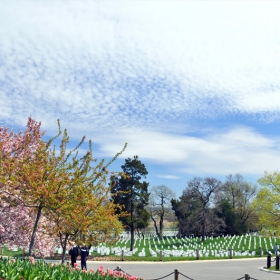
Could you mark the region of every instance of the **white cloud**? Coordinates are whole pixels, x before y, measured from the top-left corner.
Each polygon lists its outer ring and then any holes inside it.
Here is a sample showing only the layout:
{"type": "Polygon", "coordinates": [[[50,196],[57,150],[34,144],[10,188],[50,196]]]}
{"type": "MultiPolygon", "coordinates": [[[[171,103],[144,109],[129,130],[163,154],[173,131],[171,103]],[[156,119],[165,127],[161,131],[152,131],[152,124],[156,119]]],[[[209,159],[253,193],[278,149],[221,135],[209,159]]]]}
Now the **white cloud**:
{"type": "Polygon", "coordinates": [[[254,113],[255,112],[278,112],[280,109],[280,87],[276,89],[274,90],[276,91],[263,90],[266,92],[256,92],[253,94],[249,95],[245,95],[241,98],[240,99],[240,107],[243,106],[245,111],[254,113]]]}
{"type": "MultiPolygon", "coordinates": [[[[277,34],[280,21],[276,13],[279,3],[275,2],[266,3],[216,2],[154,2],[140,1],[135,3],[125,2],[100,4],[88,1],[72,2],[57,2],[54,6],[43,2],[23,1],[22,4],[11,1],[1,3],[3,17],[1,21],[2,55],[5,62],[2,68],[5,83],[4,92],[9,92],[12,100],[28,93],[32,104],[38,104],[37,99],[44,99],[36,113],[34,105],[29,107],[29,111],[38,115],[43,112],[49,114],[48,118],[53,117],[53,108],[58,105],[58,114],[65,115],[71,120],[70,114],[80,117],[82,107],[91,120],[106,114],[117,115],[129,125],[135,122],[135,118],[130,118],[132,112],[145,112],[145,121],[153,122],[158,118],[185,118],[189,116],[208,117],[215,114],[210,108],[216,107],[223,113],[257,113],[261,111],[279,113],[279,105],[266,96],[269,91],[272,96],[279,95],[279,46],[277,34]],[[91,117],[92,106],[99,111],[91,117]]],[[[140,120],[139,125],[143,125],[143,119],[140,113],[140,120]]],[[[21,110],[15,110],[16,115],[21,114],[21,110]]]]}
{"type": "MultiPolygon", "coordinates": [[[[130,132],[122,131],[118,136],[114,135],[109,137],[106,136],[98,141],[102,143],[103,156],[109,156],[120,150],[125,140],[128,142],[128,147],[121,157],[124,158],[134,155],[139,155],[146,161],[165,166],[170,166],[171,169],[183,174],[201,175],[200,176],[212,174],[214,175],[225,176],[229,174],[239,173],[250,176],[254,175],[261,176],[265,170],[272,171],[278,169],[280,158],[280,137],[274,138],[267,137],[256,132],[249,128],[243,127],[239,127],[224,131],[213,131],[201,137],[196,137],[173,135],[148,131],[136,131],[130,132]]],[[[157,176],[161,176],[160,172],[157,176]]]]}
{"type": "Polygon", "coordinates": [[[159,178],[168,179],[176,179],[174,180],[180,179],[180,177],[172,175],[158,175],[159,178]]]}
{"type": "Polygon", "coordinates": [[[215,127],[220,119],[235,116],[246,119],[259,119],[264,122],[280,121],[280,88],[279,79],[280,69],[279,14],[280,2],[220,1],[109,1],[104,2],[88,1],[50,1],[11,1],[0,1],[0,86],[0,117],[4,124],[15,125],[24,125],[29,115],[42,122],[49,135],[57,131],[56,118],[60,119],[63,127],[68,127],[70,135],[79,140],[84,135],[94,139],[100,149],[96,152],[111,156],[120,150],[125,142],[130,143],[123,157],[137,154],[152,162],[178,167],[182,173],[225,173],[244,172],[253,174],[276,168],[279,157],[279,139],[266,137],[254,130],[229,126],[227,130],[220,131],[215,127]],[[205,125],[197,126],[200,120],[205,125]]]}

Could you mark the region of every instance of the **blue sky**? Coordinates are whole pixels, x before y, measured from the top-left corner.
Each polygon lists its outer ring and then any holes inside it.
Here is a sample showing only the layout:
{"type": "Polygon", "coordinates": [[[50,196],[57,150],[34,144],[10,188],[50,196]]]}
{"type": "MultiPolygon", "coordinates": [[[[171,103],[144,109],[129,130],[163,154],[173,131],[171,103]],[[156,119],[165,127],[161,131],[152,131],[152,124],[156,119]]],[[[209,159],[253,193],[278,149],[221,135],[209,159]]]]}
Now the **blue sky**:
{"type": "Polygon", "coordinates": [[[9,126],[16,130],[26,125],[28,115],[41,122],[49,137],[56,133],[56,119],[60,119],[63,128],[68,128],[72,145],[84,136],[93,140],[96,157],[109,159],[122,149],[125,142],[129,145],[118,161],[110,167],[118,171],[125,158],[138,155],[149,171],[147,179],[151,187],[163,184],[173,189],[179,197],[189,180],[196,176],[212,176],[222,180],[229,174],[241,173],[247,181],[254,183],[267,171],[277,171],[280,161],[280,134],[279,130],[280,112],[280,1],[273,1],[24,1],[0,1],[0,117],[2,126],[9,126]]]}

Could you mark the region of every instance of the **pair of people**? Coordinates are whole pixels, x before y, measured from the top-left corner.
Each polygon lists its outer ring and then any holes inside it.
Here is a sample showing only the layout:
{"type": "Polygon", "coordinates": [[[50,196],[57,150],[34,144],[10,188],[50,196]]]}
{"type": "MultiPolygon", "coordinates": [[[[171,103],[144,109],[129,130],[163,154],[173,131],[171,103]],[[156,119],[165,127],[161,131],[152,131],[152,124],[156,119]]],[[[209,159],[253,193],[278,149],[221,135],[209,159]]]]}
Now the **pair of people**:
{"type": "Polygon", "coordinates": [[[81,269],[83,269],[87,270],[87,263],[86,265],[87,258],[89,255],[89,250],[83,243],[81,247],[77,246],[73,246],[69,251],[69,255],[71,256],[71,266],[74,267],[77,261],[77,258],[80,254],[81,258],[81,269]]]}

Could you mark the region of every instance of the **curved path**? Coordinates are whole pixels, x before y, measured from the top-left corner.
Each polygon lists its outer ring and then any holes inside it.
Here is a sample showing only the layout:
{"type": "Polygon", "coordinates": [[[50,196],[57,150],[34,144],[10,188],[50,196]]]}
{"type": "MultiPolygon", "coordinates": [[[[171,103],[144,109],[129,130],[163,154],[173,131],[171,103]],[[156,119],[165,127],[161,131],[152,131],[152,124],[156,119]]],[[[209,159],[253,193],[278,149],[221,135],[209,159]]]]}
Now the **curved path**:
{"type": "MultiPolygon", "coordinates": [[[[249,274],[252,278],[260,280],[280,280],[280,274],[278,273],[269,272],[260,270],[260,268],[266,266],[266,258],[255,258],[253,259],[239,259],[217,260],[182,261],[180,262],[135,262],[109,261],[105,262],[99,261],[87,261],[88,269],[98,269],[100,265],[104,266],[104,270],[111,269],[116,269],[118,265],[122,270],[128,274],[140,277],[144,279],[156,279],[161,278],[171,273],[173,274],[162,279],[170,280],[174,280],[174,270],[177,269],[182,274],[179,274],[179,280],[189,279],[183,276],[184,275],[195,280],[234,280],[242,278],[244,279],[245,274],[249,274]]],[[[78,261],[79,265],[80,261],[78,261]]]]}

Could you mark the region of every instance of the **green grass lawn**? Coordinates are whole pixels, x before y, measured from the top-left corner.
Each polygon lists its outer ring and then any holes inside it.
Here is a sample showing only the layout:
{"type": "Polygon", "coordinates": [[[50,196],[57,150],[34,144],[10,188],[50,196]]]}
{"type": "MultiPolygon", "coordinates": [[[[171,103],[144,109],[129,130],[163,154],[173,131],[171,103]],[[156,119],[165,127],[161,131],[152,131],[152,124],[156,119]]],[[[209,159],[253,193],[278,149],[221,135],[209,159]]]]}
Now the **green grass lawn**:
{"type": "MultiPolygon", "coordinates": [[[[196,260],[197,258],[196,251],[199,251],[199,260],[224,259],[228,259],[230,249],[232,249],[232,258],[241,258],[260,257],[260,246],[262,249],[262,256],[266,256],[269,250],[273,253],[274,243],[276,242],[280,243],[280,239],[271,237],[253,236],[249,235],[245,236],[207,238],[204,242],[201,242],[200,238],[179,238],[173,237],[155,238],[136,239],[134,248],[136,251],[132,256],[128,255],[130,250],[130,239],[122,239],[113,246],[108,244],[102,243],[92,249],[90,259],[97,259],[101,258],[105,260],[122,260],[122,256],[127,261],[169,261],[192,260],[196,260]],[[185,255],[172,255],[172,251],[176,252],[185,252],[185,255]],[[240,255],[245,252],[249,252],[249,255],[240,255]],[[156,255],[152,256],[152,252],[156,253],[156,255]],[[219,256],[219,252],[226,252],[222,253],[219,256]],[[121,253],[124,252],[124,257],[121,253]],[[160,257],[160,250],[162,254],[160,257]]],[[[3,254],[7,256],[19,257],[22,256],[22,251],[9,251],[5,246],[3,254]]],[[[58,250],[55,258],[59,259],[61,257],[58,250]]]]}
{"type": "Polygon", "coordinates": [[[0,248],[1,255],[11,257],[19,257],[23,256],[23,253],[21,249],[20,249],[17,251],[9,250],[5,245],[1,250],[0,248]]]}

